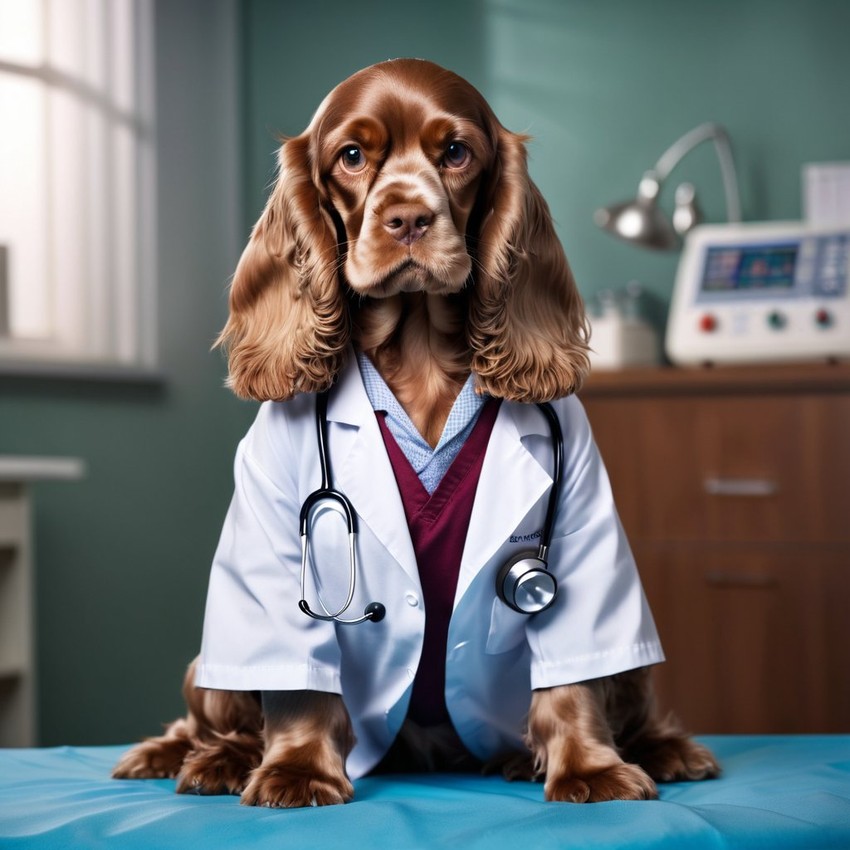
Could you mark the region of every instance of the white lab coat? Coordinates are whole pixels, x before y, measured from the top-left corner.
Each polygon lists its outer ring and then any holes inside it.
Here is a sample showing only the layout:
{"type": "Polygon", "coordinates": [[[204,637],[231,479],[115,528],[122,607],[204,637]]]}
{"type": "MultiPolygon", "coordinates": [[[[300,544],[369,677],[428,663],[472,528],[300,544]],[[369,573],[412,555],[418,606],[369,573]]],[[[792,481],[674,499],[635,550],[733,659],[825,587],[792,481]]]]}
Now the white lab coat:
{"type": "MultiPolygon", "coordinates": [[[[404,719],[422,646],[425,615],[416,561],[394,475],[356,363],[352,356],[329,400],[328,425],[333,484],[350,498],[359,516],[357,585],[353,604],[344,617],[358,617],[371,600],[385,604],[386,619],[353,626],[314,621],[299,610],[300,570],[299,512],[302,502],[320,483],[313,395],[302,395],[283,403],[265,403],[238,449],[235,464],[235,491],[212,567],[196,684],[203,687],[240,690],[310,689],[342,694],[358,739],[346,766],[353,779],[369,771],[389,748],[404,719]]],[[[609,483],[580,401],[573,396],[554,403],[565,435],[565,476],[548,564],[560,583],[553,607],[531,618],[513,611],[495,596],[495,578],[500,566],[517,551],[537,548],[552,479],[552,448],[548,424],[535,406],[503,402],[487,448],[463,554],[448,637],[445,698],[454,726],[469,750],[483,759],[519,747],[532,689],[582,681],[662,661],[663,654],[630,551],[613,504],[609,483]]],[[[323,602],[331,611],[343,604],[348,588],[348,548],[344,523],[331,513],[319,519],[310,540],[323,602]]],[[[313,611],[321,611],[312,579],[306,595],[313,611]]]]}

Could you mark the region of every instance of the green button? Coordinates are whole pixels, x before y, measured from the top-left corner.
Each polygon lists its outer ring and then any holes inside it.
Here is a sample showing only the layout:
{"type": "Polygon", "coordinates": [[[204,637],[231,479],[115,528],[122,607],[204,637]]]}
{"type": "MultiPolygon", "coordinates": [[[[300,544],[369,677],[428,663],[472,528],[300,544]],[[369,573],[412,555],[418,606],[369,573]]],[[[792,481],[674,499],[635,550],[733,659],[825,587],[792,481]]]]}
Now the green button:
{"type": "Polygon", "coordinates": [[[783,329],[787,323],[787,319],[785,315],[778,311],[773,311],[768,316],[768,323],[771,328],[778,330],[783,329]]]}

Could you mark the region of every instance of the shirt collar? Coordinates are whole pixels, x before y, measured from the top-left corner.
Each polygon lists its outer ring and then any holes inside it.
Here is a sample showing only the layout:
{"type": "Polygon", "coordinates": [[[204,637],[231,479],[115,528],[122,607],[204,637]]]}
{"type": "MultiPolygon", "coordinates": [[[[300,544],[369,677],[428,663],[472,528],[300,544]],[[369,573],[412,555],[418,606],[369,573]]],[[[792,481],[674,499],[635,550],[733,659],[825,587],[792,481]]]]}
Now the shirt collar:
{"type": "Polygon", "coordinates": [[[437,446],[432,450],[421,435],[376,368],[365,354],[358,353],[358,362],[365,389],[370,402],[375,411],[384,410],[411,439],[435,453],[467,427],[487,400],[487,396],[476,394],[474,386],[474,377],[470,374],[454,403],[437,446]]]}

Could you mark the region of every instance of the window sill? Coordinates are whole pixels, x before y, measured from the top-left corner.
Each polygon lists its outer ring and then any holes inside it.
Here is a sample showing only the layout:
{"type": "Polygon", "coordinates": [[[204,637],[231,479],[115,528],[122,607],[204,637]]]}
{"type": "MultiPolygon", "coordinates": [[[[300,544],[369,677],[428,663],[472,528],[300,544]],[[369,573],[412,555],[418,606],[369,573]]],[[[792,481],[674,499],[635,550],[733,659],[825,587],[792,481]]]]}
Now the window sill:
{"type": "Polygon", "coordinates": [[[86,473],[86,466],[83,460],[73,457],[24,456],[10,455],[0,455],[0,483],[9,483],[18,484],[60,480],[65,481],[73,481],[82,479],[86,473]]]}
{"type": "Polygon", "coordinates": [[[166,381],[166,373],[155,367],[92,362],[57,361],[47,360],[20,360],[0,358],[0,378],[33,378],[53,380],[60,380],[64,379],[116,383],[150,385],[163,385],[166,381]]]}

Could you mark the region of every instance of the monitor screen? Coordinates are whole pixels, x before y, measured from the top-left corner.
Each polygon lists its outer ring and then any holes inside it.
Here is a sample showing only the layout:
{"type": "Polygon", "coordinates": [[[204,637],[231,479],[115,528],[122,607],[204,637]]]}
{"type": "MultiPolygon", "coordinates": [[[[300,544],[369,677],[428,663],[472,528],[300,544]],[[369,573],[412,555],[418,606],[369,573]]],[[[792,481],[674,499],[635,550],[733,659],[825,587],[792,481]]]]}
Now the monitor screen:
{"type": "Polygon", "coordinates": [[[799,244],[782,244],[777,245],[712,247],[708,248],[701,288],[704,293],[759,292],[791,289],[794,285],[799,244]]]}

